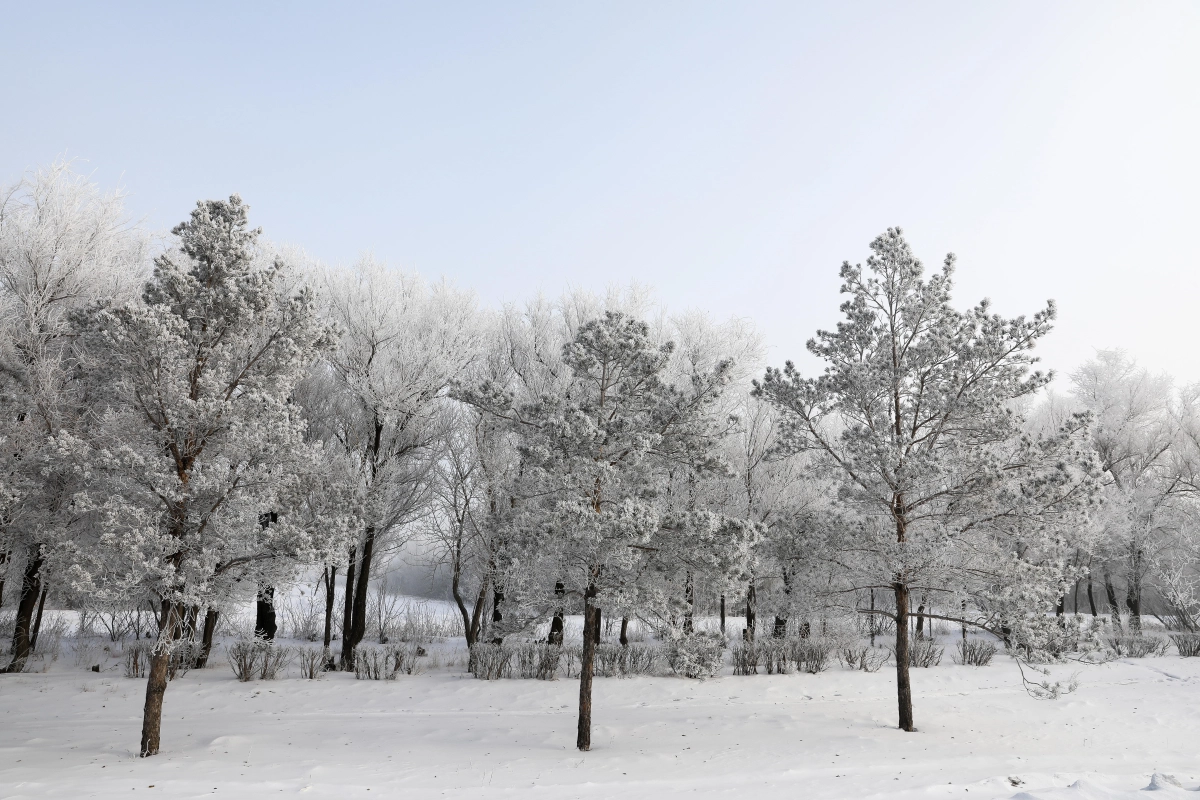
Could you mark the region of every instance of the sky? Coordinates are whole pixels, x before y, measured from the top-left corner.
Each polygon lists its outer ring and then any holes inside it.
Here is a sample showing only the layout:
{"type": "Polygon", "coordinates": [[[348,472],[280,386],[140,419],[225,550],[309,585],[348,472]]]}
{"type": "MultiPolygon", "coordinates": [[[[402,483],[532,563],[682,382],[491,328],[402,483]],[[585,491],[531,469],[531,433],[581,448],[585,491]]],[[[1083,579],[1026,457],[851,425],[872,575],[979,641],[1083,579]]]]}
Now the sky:
{"type": "Polygon", "coordinates": [[[890,226],[900,226],[929,270],[957,254],[956,303],[964,309],[987,296],[1004,315],[1033,314],[1053,298],[1060,308],[1057,329],[1038,346],[1045,365],[1066,375],[1100,348],[1123,348],[1148,367],[1200,382],[1196,313],[1200,294],[1200,2],[792,2],[238,3],[73,4],[0,0],[0,34],[7,70],[0,84],[0,183],[66,155],[105,188],[124,187],[131,214],[164,231],[186,217],[196,200],[241,193],[269,239],[300,246],[323,262],[347,265],[368,252],[392,266],[473,289],[487,306],[634,282],[651,287],[668,308],[752,319],[766,339],[772,364],[793,358],[808,372],[818,366],[803,350],[807,338],[838,321],[838,266],[866,260],[870,240],[890,226]]]}

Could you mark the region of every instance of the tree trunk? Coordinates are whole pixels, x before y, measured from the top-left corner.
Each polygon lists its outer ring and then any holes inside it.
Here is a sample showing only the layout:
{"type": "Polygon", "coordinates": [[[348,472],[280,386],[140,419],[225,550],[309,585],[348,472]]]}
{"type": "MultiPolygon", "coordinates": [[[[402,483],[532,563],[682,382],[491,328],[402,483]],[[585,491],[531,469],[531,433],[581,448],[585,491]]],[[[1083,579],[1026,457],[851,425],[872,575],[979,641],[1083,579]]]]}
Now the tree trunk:
{"type": "Polygon", "coordinates": [[[1116,592],[1109,573],[1106,569],[1104,577],[1106,593],[1112,619],[1114,626],[1120,626],[1120,606],[1116,596],[1116,592]]]}
{"type": "Polygon", "coordinates": [[[688,571],[685,577],[685,590],[684,588],[686,610],[684,615],[683,628],[683,632],[688,635],[694,633],[694,585],[692,573],[688,571]]]}
{"type": "Polygon", "coordinates": [[[756,592],[753,580],[751,580],[747,591],[745,617],[746,623],[743,632],[743,641],[753,641],[755,637],[756,622],[755,611],[756,592]]]}
{"type": "Polygon", "coordinates": [[[627,647],[629,643],[628,638],[628,626],[629,620],[627,616],[623,616],[621,620],[619,639],[619,644],[623,647],[627,647]]]}
{"type": "Polygon", "coordinates": [[[1138,549],[1133,553],[1132,564],[1127,582],[1126,604],[1129,614],[1130,627],[1135,633],[1140,634],[1142,629],[1141,620],[1141,570],[1144,554],[1142,550],[1138,549]]]}
{"type": "MultiPolygon", "coordinates": [[[[870,647],[874,647],[878,627],[876,614],[872,613],[869,617],[870,647]]],[[[876,610],[875,597],[875,591],[873,587],[870,591],[870,611],[874,612],[876,610]]]]}
{"type": "Polygon", "coordinates": [[[916,618],[916,638],[920,639],[924,638],[924,627],[925,617],[924,615],[925,607],[923,603],[918,606],[916,618]]]}
{"type": "Polygon", "coordinates": [[[584,595],[584,619],[583,642],[580,673],[579,712],[578,717],[577,746],[580,751],[590,751],[591,739],[592,690],[595,648],[599,636],[600,620],[599,609],[593,608],[592,603],[597,594],[596,586],[589,586],[584,595]]]}
{"type": "Polygon", "coordinates": [[[914,731],[910,677],[908,628],[909,620],[909,594],[907,586],[897,580],[893,585],[895,595],[896,613],[896,640],[895,655],[897,674],[897,692],[900,729],[909,732],[914,731]]]}
{"type": "Polygon", "coordinates": [[[785,638],[787,634],[788,618],[776,615],[774,619],[772,634],[773,638],[785,638]]]}
{"type": "Polygon", "coordinates": [[[336,573],[336,566],[329,566],[323,572],[323,584],[325,591],[325,613],[323,639],[323,648],[327,653],[330,649],[332,638],[332,631],[333,613],[335,605],[336,573]]]}
{"type": "Polygon", "coordinates": [[[719,607],[720,631],[723,637],[726,630],[726,599],[724,594],[720,594],[719,607]]]}
{"type": "Polygon", "coordinates": [[[500,625],[503,621],[502,604],[504,600],[504,593],[498,586],[493,589],[491,626],[492,632],[492,643],[498,645],[503,643],[503,634],[499,633],[500,625]]]}
{"type": "Polygon", "coordinates": [[[601,642],[602,616],[602,610],[599,608],[595,608],[593,612],[595,620],[593,628],[593,643],[598,646],[601,642]]]}
{"type": "Polygon", "coordinates": [[[1087,584],[1087,597],[1089,604],[1091,616],[1095,619],[1097,616],[1097,608],[1094,596],[1092,576],[1091,578],[1090,571],[1087,584]]]}
{"type": "Polygon", "coordinates": [[[178,610],[169,600],[163,600],[160,621],[160,634],[151,655],[147,685],[140,751],[142,757],[152,756],[159,752],[163,700],[167,685],[173,638],[178,624],[178,610]]]}
{"type": "Polygon", "coordinates": [[[24,668],[32,648],[31,639],[33,616],[41,590],[41,576],[40,572],[43,562],[40,543],[31,546],[23,576],[20,597],[16,615],[12,646],[13,658],[4,671],[8,673],[21,672],[24,668]]]}
{"type": "Polygon", "coordinates": [[[548,643],[561,646],[563,643],[565,627],[565,609],[563,603],[563,599],[565,596],[565,586],[561,581],[557,581],[554,591],[558,605],[553,616],[548,637],[548,643]]]}
{"type": "Polygon", "coordinates": [[[6,575],[11,555],[11,551],[0,551],[0,608],[3,608],[3,597],[6,575]]]}
{"type": "Polygon", "coordinates": [[[349,551],[348,567],[345,582],[343,623],[342,628],[341,668],[348,671],[353,670],[353,648],[350,644],[354,615],[353,606],[356,566],[356,547],[352,545],[349,551]]]}
{"type": "Polygon", "coordinates": [[[260,586],[257,596],[256,607],[255,637],[269,641],[273,641],[277,631],[277,619],[273,603],[274,587],[270,586],[260,586]]]}
{"type": "Polygon", "coordinates": [[[206,668],[212,649],[213,639],[220,612],[210,605],[206,611],[201,638],[201,648],[194,665],[197,670],[206,668]]]}
{"type": "Polygon", "coordinates": [[[38,637],[43,616],[43,612],[48,590],[48,585],[43,583],[34,623],[30,640],[30,651],[36,651],[38,637]]]}
{"type": "Polygon", "coordinates": [[[480,586],[472,612],[470,624],[470,643],[478,642],[482,624],[483,614],[485,607],[490,579],[485,576],[480,586]]]}
{"type": "Polygon", "coordinates": [[[343,643],[343,654],[349,649],[350,656],[349,665],[353,669],[354,657],[354,650],[365,636],[366,614],[371,567],[375,537],[375,528],[368,528],[365,535],[361,558],[358,565],[353,604],[353,623],[350,629],[350,639],[343,643]]]}

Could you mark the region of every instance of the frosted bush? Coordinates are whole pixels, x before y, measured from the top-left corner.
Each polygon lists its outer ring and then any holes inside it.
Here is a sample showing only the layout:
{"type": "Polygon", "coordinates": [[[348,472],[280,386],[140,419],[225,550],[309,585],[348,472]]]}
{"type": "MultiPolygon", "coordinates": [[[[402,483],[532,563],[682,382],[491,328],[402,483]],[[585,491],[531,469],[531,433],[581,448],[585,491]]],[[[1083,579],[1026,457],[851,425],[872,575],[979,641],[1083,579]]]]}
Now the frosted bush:
{"type": "Polygon", "coordinates": [[[1200,656],[1200,635],[1193,633],[1174,633],[1170,635],[1170,639],[1175,645],[1181,657],[1196,657],[1200,656]]]}
{"type": "Polygon", "coordinates": [[[480,642],[472,646],[470,650],[469,669],[478,679],[489,680],[511,677],[511,664],[514,654],[513,650],[497,644],[480,642]]]}
{"type": "Polygon", "coordinates": [[[961,640],[957,646],[957,653],[952,659],[959,664],[980,667],[987,666],[998,651],[997,647],[994,643],[981,640],[961,640]]]}
{"type": "Polygon", "coordinates": [[[877,671],[889,662],[891,655],[890,651],[884,649],[871,647],[867,645],[859,646],[845,646],[839,650],[839,659],[846,668],[854,670],[859,670],[872,673],[877,671]]]}
{"type": "Polygon", "coordinates": [[[667,647],[667,661],[672,671],[684,677],[703,680],[718,675],[723,665],[724,640],[720,638],[703,634],[695,634],[690,636],[684,636],[670,642],[667,647]]]}

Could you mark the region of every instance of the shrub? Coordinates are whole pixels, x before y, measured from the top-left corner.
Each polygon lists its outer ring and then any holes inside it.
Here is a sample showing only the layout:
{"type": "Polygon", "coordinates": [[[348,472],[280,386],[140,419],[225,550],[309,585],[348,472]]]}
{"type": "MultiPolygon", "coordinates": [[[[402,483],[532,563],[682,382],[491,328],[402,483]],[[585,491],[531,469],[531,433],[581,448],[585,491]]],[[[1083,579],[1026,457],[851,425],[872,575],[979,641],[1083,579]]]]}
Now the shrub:
{"type": "Polygon", "coordinates": [[[725,643],[722,638],[701,634],[695,634],[674,639],[668,646],[666,658],[671,669],[677,674],[690,678],[702,680],[717,675],[723,666],[723,654],[725,643]]]}
{"type": "Polygon", "coordinates": [[[151,642],[145,641],[127,643],[123,647],[124,673],[127,678],[145,678],[149,663],[152,646],[151,642]]]}
{"type": "Polygon", "coordinates": [[[755,675],[760,662],[760,650],[754,641],[744,641],[735,644],[731,650],[731,656],[734,675],[755,675]]]}
{"type": "Polygon", "coordinates": [[[1170,635],[1170,639],[1175,645],[1181,657],[1195,657],[1200,656],[1200,634],[1192,633],[1175,633],[1170,635]]]}
{"type": "Polygon", "coordinates": [[[790,658],[795,664],[797,669],[812,674],[817,674],[827,669],[830,656],[833,650],[833,645],[830,641],[820,638],[792,639],[787,648],[790,658]]]}
{"type": "Polygon", "coordinates": [[[524,679],[555,680],[563,655],[563,648],[558,645],[549,644],[544,642],[524,642],[515,647],[515,656],[517,667],[517,674],[524,679]]]}
{"type": "Polygon", "coordinates": [[[471,647],[469,669],[477,679],[490,680],[511,677],[511,664],[513,657],[513,650],[497,644],[480,642],[471,647]]]}
{"type": "Polygon", "coordinates": [[[661,670],[663,659],[663,653],[661,647],[652,644],[632,643],[623,648],[623,659],[621,664],[622,676],[626,677],[634,675],[651,675],[656,674],[661,670]]]}
{"type": "MultiPolygon", "coordinates": [[[[945,649],[940,647],[931,639],[920,639],[914,638],[909,641],[908,663],[910,667],[916,667],[927,668],[938,665],[945,649]]],[[[892,658],[896,657],[894,645],[889,648],[892,658]]]]}
{"type": "Polygon", "coordinates": [[[406,674],[410,675],[417,674],[420,670],[420,665],[418,659],[425,651],[416,645],[409,643],[391,644],[385,648],[389,663],[389,670],[388,679],[393,679],[400,674],[406,674]]]}
{"type": "Polygon", "coordinates": [[[853,670],[859,670],[872,673],[876,672],[889,662],[892,654],[887,650],[864,645],[844,647],[839,651],[839,659],[844,666],[853,670]]]}
{"type": "Polygon", "coordinates": [[[355,678],[359,680],[373,680],[394,679],[396,673],[389,669],[390,663],[389,655],[384,648],[360,646],[355,649],[354,664],[355,678]]]}
{"type": "Polygon", "coordinates": [[[1128,634],[1108,636],[1107,643],[1118,657],[1143,658],[1149,655],[1161,656],[1166,654],[1169,647],[1169,640],[1153,636],[1133,634],[1128,634]]]}
{"type": "Polygon", "coordinates": [[[326,648],[308,647],[300,647],[295,650],[300,669],[302,678],[313,680],[318,679],[323,675],[330,656],[326,648]]]}
{"type": "Polygon", "coordinates": [[[998,651],[996,644],[982,640],[973,639],[969,640],[960,640],[957,646],[957,653],[953,658],[954,662],[959,664],[980,667],[987,666],[998,651]]]}

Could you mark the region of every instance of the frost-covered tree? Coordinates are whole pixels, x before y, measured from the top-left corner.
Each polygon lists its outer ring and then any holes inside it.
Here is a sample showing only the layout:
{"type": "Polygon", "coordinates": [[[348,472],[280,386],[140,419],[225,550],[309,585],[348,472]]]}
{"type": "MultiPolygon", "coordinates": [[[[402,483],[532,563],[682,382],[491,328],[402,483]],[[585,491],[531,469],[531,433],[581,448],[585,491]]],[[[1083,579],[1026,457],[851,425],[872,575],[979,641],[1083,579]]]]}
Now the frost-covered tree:
{"type": "Polygon", "coordinates": [[[1170,532],[1177,526],[1178,499],[1188,486],[1173,457],[1173,449],[1180,443],[1177,418],[1173,411],[1174,388],[1168,375],[1153,375],[1120,351],[1098,351],[1097,356],[1072,374],[1074,400],[1093,414],[1092,441],[1105,477],[1105,506],[1098,519],[1104,527],[1099,556],[1108,610],[1118,625],[1124,604],[1132,629],[1140,631],[1144,592],[1160,552],[1167,546],[1170,532]],[[1114,567],[1126,585],[1124,603],[1118,597],[1112,574],[1114,567]]]}
{"type": "Polygon", "coordinates": [[[227,201],[200,201],[189,219],[174,229],[178,245],[159,256],[139,302],[99,303],[78,316],[101,409],[87,439],[64,434],[55,438],[61,462],[74,465],[85,487],[73,497],[73,526],[80,534],[69,574],[76,588],[97,597],[153,596],[158,604],[159,634],[149,667],[140,752],[145,757],[159,751],[162,707],[173,646],[182,634],[188,610],[217,602],[234,575],[254,576],[320,558],[329,545],[322,531],[292,523],[288,499],[298,493],[299,476],[317,467],[312,450],[304,444],[304,421],[289,396],[318,354],[332,346],[334,330],[320,319],[313,291],[296,284],[283,260],[265,258],[257,244],[259,231],[248,227],[246,205],[235,195],[227,201]],[[278,512],[278,524],[260,525],[262,514],[278,512]]]}
{"type": "Polygon", "coordinates": [[[521,553],[520,563],[539,566],[526,576],[525,594],[541,593],[549,605],[557,600],[553,588],[583,601],[584,623],[577,747],[590,750],[593,662],[603,606],[628,609],[646,601],[641,595],[657,587],[647,579],[657,558],[673,565],[685,559],[705,568],[743,553],[753,528],[708,511],[680,509],[671,514],[659,499],[668,465],[678,465],[701,471],[717,465],[710,413],[726,383],[730,365],[725,362],[681,388],[664,380],[675,345],[652,342],[649,325],[611,310],[582,324],[561,354],[568,373],[559,390],[518,405],[510,388],[490,382],[459,392],[461,399],[507,422],[521,439],[520,449],[526,480],[522,518],[525,537],[514,548],[521,553]]]}
{"type": "Polygon", "coordinates": [[[867,266],[842,264],[843,320],[834,331],[819,331],[808,350],[827,363],[823,375],[808,379],[789,361],[783,370],[769,369],[756,391],[785,412],[784,449],[812,451],[838,477],[840,502],[856,516],[835,530],[839,540],[833,550],[846,553],[843,589],[885,589],[893,595],[899,727],[914,731],[908,657],[910,597],[914,589],[941,598],[942,618],[964,619],[1036,648],[1045,610],[1062,592],[1066,577],[1057,530],[1075,522],[1092,489],[1091,466],[1083,446],[1084,421],[1077,418],[1055,435],[1036,439],[1025,435],[1012,403],[1039,390],[1050,376],[1031,370],[1035,342],[1050,331],[1055,312],[1052,304],[1031,318],[1006,319],[992,313],[987,300],[965,313],[952,308],[950,294],[954,260],[948,256],[943,271],[925,280],[923,266],[912,254],[899,229],[891,229],[873,241],[867,266]],[[970,596],[980,614],[967,617],[949,612],[970,596]]]}
{"type": "Polygon", "coordinates": [[[61,545],[71,478],[46,461],[45,444],[60,431],[77,431],[85,423],[87,400],[79,381],[69,316],[74,310],[105,297],[126,297],[145,274],[149,238],[125,217],[121,194],[104,194],[69,164],[61,161],[29,175],[0,193],[0,443],[0,570],[23,564],[9,671],[23,670],[31,648],[33,614],[48,589],[46,554],[61,545]]]}
{"type": "Polygon", "coordinates": [[[367,259],[346,272],[330,273],[327,282],[328,313],[342,331],[338,348],[326,357],[334,378],[328,399],[312,420],[324,439],[344,453],[354,473],[357,512],[363,525],[349,547],[345,585],[341,662],[344,669],[353,669],[354,650],[366,634],[368,593],[373,569],[381,558],[404,543],[398,538],[408,524],[428,512],[433,470],[449,421],[444,395],[452,379],[461,375],[477,354],[479,334],[473,297],[443,283],[428,287],[418,276],[392,272],[367,259]]]}

